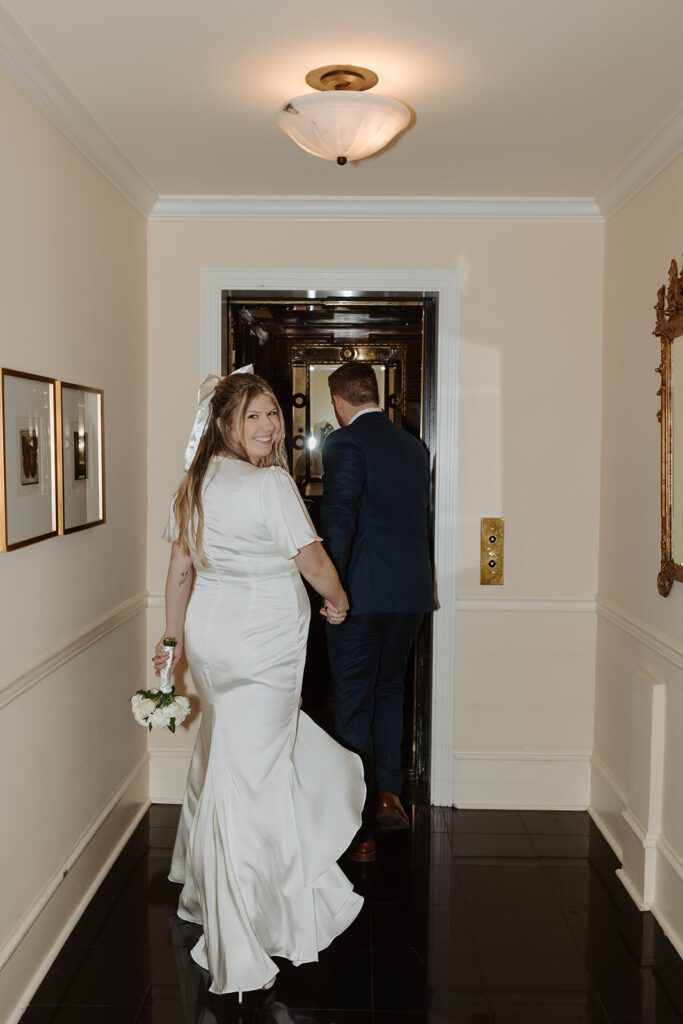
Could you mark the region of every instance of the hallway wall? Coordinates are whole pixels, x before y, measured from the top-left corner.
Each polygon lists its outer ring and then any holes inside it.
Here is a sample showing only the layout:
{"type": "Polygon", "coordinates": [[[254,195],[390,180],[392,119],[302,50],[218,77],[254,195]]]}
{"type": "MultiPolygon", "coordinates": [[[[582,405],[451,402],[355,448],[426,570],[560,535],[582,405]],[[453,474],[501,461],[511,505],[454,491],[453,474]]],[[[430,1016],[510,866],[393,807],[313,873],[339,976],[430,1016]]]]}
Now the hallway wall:
{"type": "Polygon", "coordinates": [[[683,747],[683,585],[676,582],[666,600],[657,594],[656,580],[660,565],[660,431],[657,423],[660,341],[652,336],[657,289],[666,282],[671,258],[680,261],[683,244],[683,156],[671,164],[607,223],[605,253],[602,478],[595,736],[592,797],[594,814],[624,862],[622,878],[640,906],[650,907],[683,954],[683,747]]]}
{"type": "MultiPolygon", "coordinates": [[[[201,267],[319,267],[454,268],[461,272],[459,522],[457,541],[458,608],[456,629],[454,742],[456,786],[452,798],[460,806],[587,807],[593,722],[599,499],[603,225],[523,223],[306,223],[151,222],[149,228],[150,425],[148,582],[150,591],[149,642],[156,642],[163,629],[163,586],[169,550],[160,538],[169,499],[180,478],[184,446],[192,423],[199,368],[199,280],[201,267]],[[479,520],[482,515],[506,516],[506,586],[479,587],[479,520]]],[[[151,735],[151,795],[154,800],[177,800],[182,795],[193,731],[184,729],[176,737],[151,735]]]]}
{"type": "Polygon", "coordinates": [[[3,138],[0,156],[0,366],[104,388],[107,524],[0,555],[0,818],[2,833],[0,848],[0,1017],[10,1021],[43,975],[92,888],[110,864],[147,804],[147,737],[130,716],[127,696],[141,684],[145,658],[146,432],[146,223],[8,79],[0,74],[0,121],[3,138]]]}

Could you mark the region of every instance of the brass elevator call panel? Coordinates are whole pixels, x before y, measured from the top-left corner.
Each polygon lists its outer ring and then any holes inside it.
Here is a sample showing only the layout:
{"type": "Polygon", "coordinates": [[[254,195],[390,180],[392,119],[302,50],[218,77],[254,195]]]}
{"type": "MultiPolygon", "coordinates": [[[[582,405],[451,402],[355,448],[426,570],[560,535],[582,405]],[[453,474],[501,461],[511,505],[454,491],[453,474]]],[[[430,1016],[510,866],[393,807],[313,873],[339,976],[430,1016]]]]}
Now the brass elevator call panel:
{"type": "Polygon", "coordinates": [[[480,585],[503,585],[504,581],[504,518],[482,517],[481,522],[480,545],[480,585]]]}

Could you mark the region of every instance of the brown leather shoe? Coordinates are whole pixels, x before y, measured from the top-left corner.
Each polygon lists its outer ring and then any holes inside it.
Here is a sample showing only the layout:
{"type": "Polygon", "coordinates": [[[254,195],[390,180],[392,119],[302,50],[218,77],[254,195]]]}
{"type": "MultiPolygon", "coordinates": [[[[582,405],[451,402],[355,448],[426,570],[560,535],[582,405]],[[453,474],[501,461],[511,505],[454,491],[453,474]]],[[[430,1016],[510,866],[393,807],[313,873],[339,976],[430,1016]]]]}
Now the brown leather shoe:
{"type": "Polygon", "coordinates": [[[353,842],[346,853],[350,860],[361,863],[366,863],[375,861],[376,857],[375,841],[371,840],[369,841],[353,842]]]}
{"type": "Polygon", "coordinates": [[[410,822],[406,813],[401,804],[399,797],[395,794],[387,792],[383,792],[379,794],[376,810],[376,819],[379,826],[384,830],[404,830],[410,828],[410,822]]]}

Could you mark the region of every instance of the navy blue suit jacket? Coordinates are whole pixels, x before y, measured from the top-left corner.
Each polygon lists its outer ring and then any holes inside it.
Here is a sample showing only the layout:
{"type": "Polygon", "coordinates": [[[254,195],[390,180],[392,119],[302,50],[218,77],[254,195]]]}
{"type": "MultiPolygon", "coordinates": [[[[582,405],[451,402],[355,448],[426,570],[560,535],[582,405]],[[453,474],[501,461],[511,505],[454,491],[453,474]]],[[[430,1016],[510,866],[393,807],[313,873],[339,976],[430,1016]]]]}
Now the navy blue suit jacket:
{"type": "Polygon", "coordinates": [[[424,613],[434,609],[432,568],[430,556],[428,516],[430,475],[428,454],[423,445],[408,432],[393,424],[382,412],[370,412],[362,415],[349,426],[335,431],[326,438],[322,452],[324,469],[321,520],[324,542],[348,594],[352,611],[359,613],[424,613]]]}

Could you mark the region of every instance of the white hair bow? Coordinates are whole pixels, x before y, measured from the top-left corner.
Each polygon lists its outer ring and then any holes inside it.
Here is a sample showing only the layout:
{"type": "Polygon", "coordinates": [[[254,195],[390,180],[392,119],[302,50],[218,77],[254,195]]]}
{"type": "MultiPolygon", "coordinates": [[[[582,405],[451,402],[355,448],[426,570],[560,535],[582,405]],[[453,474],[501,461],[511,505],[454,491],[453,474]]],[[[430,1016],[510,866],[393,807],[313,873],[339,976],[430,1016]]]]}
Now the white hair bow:
{"type": "MultiPolygon", "coordinates": [[[[194,459],[200,441],[207,427],[211,401],[217,385],[222,378],[214,375],[208,375],[201,382],[198,389],[198,406],[196,416],[184,455],[184,470],[188,471],[194,459]]],[[[249,364],[234,371],[230,375],[254,372],[253,365],[249,364]]]]}

